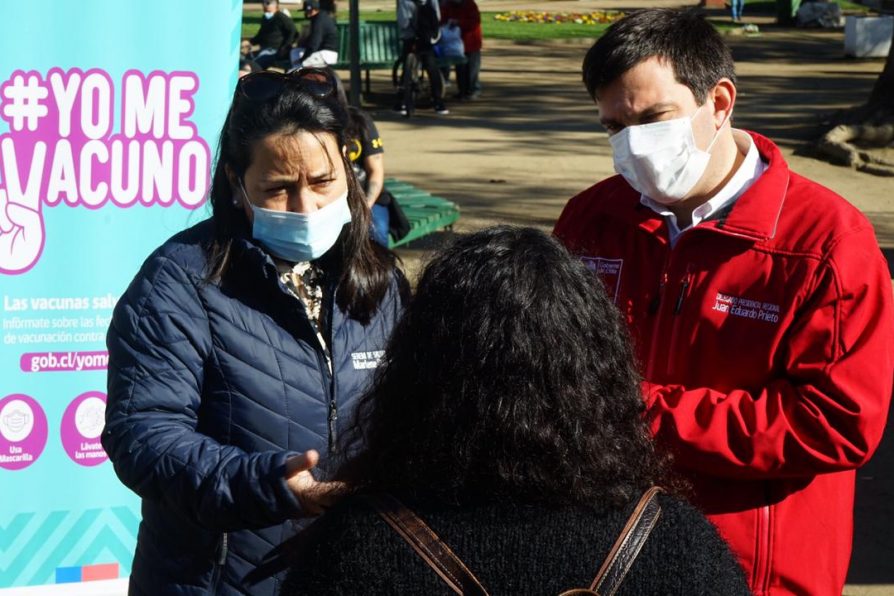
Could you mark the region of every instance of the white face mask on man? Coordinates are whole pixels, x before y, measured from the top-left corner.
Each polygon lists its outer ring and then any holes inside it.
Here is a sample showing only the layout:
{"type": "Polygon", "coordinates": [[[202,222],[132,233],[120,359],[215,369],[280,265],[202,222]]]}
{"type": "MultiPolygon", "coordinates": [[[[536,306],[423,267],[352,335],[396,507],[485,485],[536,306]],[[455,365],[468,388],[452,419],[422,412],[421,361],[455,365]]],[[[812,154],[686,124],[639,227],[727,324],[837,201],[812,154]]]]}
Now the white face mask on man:
{"type": "Polygon", "coordinates": [[[657,202],[666,205],[677,203],[685,198],[704,174],[711,157],[710,151],[729,115],[725,119],[714,135],[706,150],[700,150],[696,145],[691,121],[706,104],[702,104],[692,116],[627,127],[610,137],[615,171],[624,177],[634,189],[657,202]]]}

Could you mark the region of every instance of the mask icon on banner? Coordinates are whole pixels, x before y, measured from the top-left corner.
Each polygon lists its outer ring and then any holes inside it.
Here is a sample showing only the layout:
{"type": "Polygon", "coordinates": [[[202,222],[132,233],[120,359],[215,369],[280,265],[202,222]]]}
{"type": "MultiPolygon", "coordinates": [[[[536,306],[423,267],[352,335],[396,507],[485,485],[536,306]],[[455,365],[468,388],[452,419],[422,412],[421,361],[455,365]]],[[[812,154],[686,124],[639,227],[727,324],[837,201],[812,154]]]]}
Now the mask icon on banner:
{"type": "Polygon", "coordinates": [[[0,413],[0,436],[9,441],[14,442],[22,441],[30,435],[34,426],[34,416],[29,406],[23,402],[15,400],[6,404],[0,413]]]}
{"type": "MultiPolygon", "coordinates": [[[[671,205],[684,199],[704,174],[711,157],[711,148],[718,137],[719,127],[706,150],[700,150],[696,145],[691,121],[701,109],[700,106],[692,116],[627,127],[610,137],[615,171],[624,177],[635,190],[661,204],[671,205]]],[[[728,113],[721,128],[728,118],[728,113]]]]}
{"type": "Polygon", "coordinates": [[[263,244],[273,256],[291,262],[299,262],[317,259],[327,252],[336,242],[344,225],[351,221],[351,214],[347,200],[348,194],[346,190],[341,196],[317,211],[306,214],[266,209],[250,204],[254,219],[252,229],[253,238],[263,244]]]}
{"type": "Polygon", "coordinates": [[[30,416],[23,412],[17,410],[7,414],[4,418],[4,423],[7,428],[8,429],[15,433],[19,433],[27,426],[30,421],[30,416]]]}

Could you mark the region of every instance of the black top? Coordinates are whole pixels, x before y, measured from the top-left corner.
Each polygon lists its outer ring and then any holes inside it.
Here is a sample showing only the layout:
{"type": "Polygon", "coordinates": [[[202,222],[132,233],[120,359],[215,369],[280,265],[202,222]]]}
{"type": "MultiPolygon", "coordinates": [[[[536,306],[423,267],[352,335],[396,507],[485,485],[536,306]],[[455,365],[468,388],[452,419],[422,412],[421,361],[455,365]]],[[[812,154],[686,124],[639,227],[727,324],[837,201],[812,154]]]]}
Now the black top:
{"type": "MultiPolygon", "coordinates": [[[[504,594],[556,595],[571,588],[588,588],[635,505],[635,500],[623,509],[550,508],[546,506],[509,503],[479,505],[459,509],[407,503],[445,541],[493,596],[504,594]]],[[[399,535],[364,503],[353,499],[334,508],[306,532],[304,550],[295,556],[293,565],[282,590],[281,595],[454,594],[399,535]]],[[[620,588],[617,595],[750,595],[743,573],[729,549],[705,517],[688,504],[663,494],[659,499],[663,514],[620,588]]]]}
{"type": "Polygon", "coordinates": [[[348,156],[357,179],[364,191],[368,192],[368,180],[367,173],[364,167],[364,161],[366,157],[384,153],[383,142],[375,124],[371,117],[360,109],[351,108],[351,117],[360,123],[358,127],[359,138],[350,138],[347,144],[348,156]]]}
{"type": "Polygon", "coordinates": [[[311,19],[310,33],[307,40],[304,45],[306,52],[301,60],[305,60],[313,53],[320,50],[327,50],[338,52],[339,48],[339,40],[335,22],[330,14],[325,11],[321,11],[311,19]]]}
{"type": "Polygon", "coordinates": [[[297,31],[294,23],[291,18],[283,13],[278,11],[269,19],[262,17],[260,28],[256,35],[250,39],[251,44],[256,44],[264,48],[274,48],[278,50],[291,45],[297,35],[297,31]]]}

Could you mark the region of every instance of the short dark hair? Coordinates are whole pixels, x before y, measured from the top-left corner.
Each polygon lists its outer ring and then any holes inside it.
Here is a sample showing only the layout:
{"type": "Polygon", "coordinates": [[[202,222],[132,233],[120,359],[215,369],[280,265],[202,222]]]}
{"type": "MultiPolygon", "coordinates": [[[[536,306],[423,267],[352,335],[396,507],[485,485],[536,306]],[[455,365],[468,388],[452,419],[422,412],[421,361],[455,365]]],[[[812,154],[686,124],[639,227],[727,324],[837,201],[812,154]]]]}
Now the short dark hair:
{"type": "Polygon", "coordinates": [[[353,433],[342,451],[361,450],[335,473],[361,492],[388,491],[404,496],[434,498],[449,503],[507,499],[563,505],[594,506],[625,503],[663,477],[665,462],[656,455],[643,417],[645,408],[624,321],[595,276],[556,241],[537,229],[497,226],[462,238],[431,261],[422,272],[415,297],[396,327],[370,391],[362,398],[353,433]]]}
{"type": "Polygon", "coordinates": [[[612,24],[587,52],[583,62],[583,80],[590,95],[596,100],[599,91],[616,80],[628,70],[643,61],[653,57],[665,59],[673,68],[676,80],[690,89],[699,105],[706,100],[708,91],[724,77],[736,82],[734,64],[730,50],[714,27],[705,20],[701,12],[696,9],[681,10],[660,8],[636,11],[612,24]]]}
{"type": "MultiPolygon", "coordinates": [[[[239,87],[252,75],[239,80],[221,133],[210,196],[216,238],[208,248],[210,267],[208,280],[219,280],[227,273],[234,238],[250,235],[250,228],[243,209],[232,204],[233,193],[227,173],[228,167],[240,180],[251,164],[255,143],[269,136],[279,134],[291,135],[302,131],[318,135],[332,135],[339,149],[346,145],[345,127],[347,116],[334,93],[326,97],[320,97],[298,85],[284,84],[281,91],[263,99],[252,99],[244,96],[239,87]]],[[[371,218],[364,196],[346,156],[338,152],[348,181],[348,201],[352,220],[345,228],[332,252],[332,259],[339,263],[341,276],[336,297],[339,307],[364,324],[370,320],[384,297],[392,280],[395,267],[395,255],[371,240],[369,233],[371,218]]]]}

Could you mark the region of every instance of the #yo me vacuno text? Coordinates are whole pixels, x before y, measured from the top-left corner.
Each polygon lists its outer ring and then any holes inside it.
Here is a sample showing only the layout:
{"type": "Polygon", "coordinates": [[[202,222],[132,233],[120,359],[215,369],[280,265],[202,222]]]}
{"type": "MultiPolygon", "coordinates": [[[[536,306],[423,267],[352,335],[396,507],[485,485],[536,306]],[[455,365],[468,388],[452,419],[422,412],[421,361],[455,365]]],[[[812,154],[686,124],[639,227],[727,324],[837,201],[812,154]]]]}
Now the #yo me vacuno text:
{"type": "Polygon", "coordinates": [[[192,210],[203,203],[208,186],[210,150],[190,120],[195,108],[193,97],[200,85],[194,72],[126,72],[117,91],[110,75],[103,70],[53,69],[43,77],[38,71],[16,71],[0,87],[0,116],[9,124],[9,131],[0,138],[0,273],[16,274],[28,270],[37,260],[44,244],[42,206],[70,205],[96,209],[110,202],[124,209],[138,204],[170,206],[176,202],[192,210]]]}

